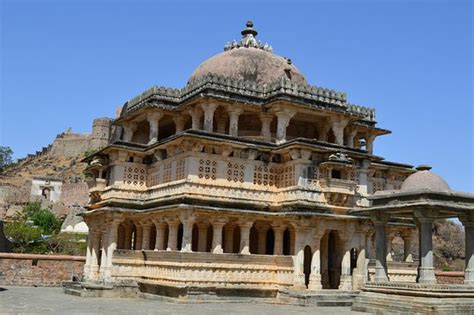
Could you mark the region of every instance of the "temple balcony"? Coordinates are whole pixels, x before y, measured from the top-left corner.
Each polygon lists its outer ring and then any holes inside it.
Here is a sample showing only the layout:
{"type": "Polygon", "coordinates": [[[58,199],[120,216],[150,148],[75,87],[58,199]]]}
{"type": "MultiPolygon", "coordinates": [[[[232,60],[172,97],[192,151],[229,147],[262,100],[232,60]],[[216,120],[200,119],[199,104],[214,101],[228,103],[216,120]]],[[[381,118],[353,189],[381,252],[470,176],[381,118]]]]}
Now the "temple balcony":
{"type": "MultiPolygon", "coordinates": [[[[309,206],[330,204],[345,207],[353,206],[358,184],[354,178],[340,179],[320,175],[310,181],[307,177],[311,175],[315,166],[303,155],[290,151],[291,158],[282,163],[266,162],[256,159],[256,152],[249,151],[244,158],[229,156],[225,148],[221,148],[220,154],[188,151],[173,154],[152,163],[144,164],[142,160],[125,159],[125,161],[113,160],[105,167],[109,170],[105,179],[97,178],[91,190],[91,205],[100,207],[110,202],[144,206],[166,201],[189,199],[196,199],[206,203],[231,203],[254,208],[264,208],[296,205],[309,206]]],[[[327,174],[323,165],[317,168],[321,174],[327,174]]]]}

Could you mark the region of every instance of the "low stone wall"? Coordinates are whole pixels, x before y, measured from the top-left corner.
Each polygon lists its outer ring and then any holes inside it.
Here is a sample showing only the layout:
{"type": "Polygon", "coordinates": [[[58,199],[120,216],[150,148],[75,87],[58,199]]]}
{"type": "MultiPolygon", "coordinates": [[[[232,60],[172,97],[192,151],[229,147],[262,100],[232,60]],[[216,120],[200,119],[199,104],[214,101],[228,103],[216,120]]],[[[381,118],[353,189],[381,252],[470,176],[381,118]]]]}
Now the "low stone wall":
{"type": "Polygon", "coordinates": [[[450,272],[438,271],[434,274],[436,275],[437,283],[440,284],[463,284],[464,282],[464,272],[450,272]]]}
{"type": "Polygon", "coordinates": [[[80,279],[82,275],[85,261],[85,257],[81,256],[51,255],[19,254],[13,253],[0,253],[0,285],[36,286],[60,286],[65,281],[71,281],[74,277],[80,279]]]}
{"type": "Polygon", "coordinates": [[[118,250],[114,254],[112,276],[117,280],[133,280],[168,285],[186,285],[203,287],[252,288],[273,289],[291,286],[293,282],[293,261],[291,256],[246,255],[238,254],[218,254],[194,252],[193,253],[161,251],[140,251],[118,250]]]}
{"type": "MultiPolygon", "coordinates": [[[[388,270],[388,275],[391,282],[404,282],[404,283],[408,282],[415,283],[417,275],[417,263],[393,262],[387,262],[388,270]]],[[[375,274],[375,261],[370,261],[368,270],[369,276],[369,281],[373,281],[375,274]]]]}

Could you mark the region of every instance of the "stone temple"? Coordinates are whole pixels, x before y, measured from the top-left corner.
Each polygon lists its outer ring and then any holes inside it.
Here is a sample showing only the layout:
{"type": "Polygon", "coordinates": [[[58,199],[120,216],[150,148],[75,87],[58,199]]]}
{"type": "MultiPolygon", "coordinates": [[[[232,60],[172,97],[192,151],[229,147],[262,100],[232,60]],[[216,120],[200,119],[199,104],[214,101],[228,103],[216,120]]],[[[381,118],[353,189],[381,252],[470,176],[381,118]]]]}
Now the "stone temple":
{"type": "Polygon", "coordinates": [[[116,135],[110,144],[84,160],[96,180],[90,190],[90,203],[84,217],[89,229],[88,249],[82,289],[126,296],[125,292],[163,295],[174,298],[216,299],[235,296],[249,296],[269,300],[289,302],[319,296],[326,292],[346,294],[360,310],[382,309],[381,305],[369,305],[370,295],[384,295],[387,301],[396,296],[398,300],[409,292],[426,291],[427,306],[432,302],[430,294],[444,297],[468,309],[474,305],[474,195],[452,192],[448,185],[428,167],[414,168],[410,165],[387,161],[373,154],[374,139],[391,132],[376,125],[375,109],[349,103],[345,93],[310,85],[301,71],[288,59],[274,53],[271,46],[258,41],[252,22],[248,22],[239,42],[226,43],[224,51],[205,61],[195,69],[185,87],[178,89],[154,87],[125,103],[118,118],[114,121],[116,135]],[[453,287],[437,285],[433,266],[431,232],[434,218],[459,218],[466,229],[466,284],[453,287]],[[391,241],[395,236],[403,238],[405,256],[397,262],[391,254],[391,241]],[[412,250],[415,234],[420,236],[420,258],[418,263],[413,261],[412,250]]]}

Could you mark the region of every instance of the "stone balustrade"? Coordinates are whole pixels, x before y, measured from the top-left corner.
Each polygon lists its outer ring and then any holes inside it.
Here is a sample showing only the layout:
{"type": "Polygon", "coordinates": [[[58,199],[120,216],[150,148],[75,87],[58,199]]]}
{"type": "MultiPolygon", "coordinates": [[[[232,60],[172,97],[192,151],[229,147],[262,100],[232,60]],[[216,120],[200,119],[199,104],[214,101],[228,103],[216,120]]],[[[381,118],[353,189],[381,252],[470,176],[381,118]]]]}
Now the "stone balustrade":
{"type": "Polygon", "coordinates": [[[283,164],[275,163],[265,163],[261,161],[230,157],[212,154],[186,152],[160,161],[150,165],[139,163],[117,161],[110,164],[112,171],[107,188],[102,180],[99,186],[92,188],[91,192],[100,192],[102,201],[114,198],[139,200],[143,201],[159,199],[168,196],[179,197],[185,195],[203,198],[210,197],[230,201],[244,202],[250,200],[264,206],[269,204],[276,205],[302,200],[320,202],[322,197],[321,192],[333,192],[354,195],[358,184],[354,181],[323,178],[309,181],[305,178],[313,169],[306,160],[297,159],[289,161],[283,164]],[[232,188],[232,195],[228,192],[232,188]]]}
{"type": "Polygon", "coordinates": [[[241,287],[250,288],[260,288],[271,289],[291,286],[293,282],[293,259],[289,256],[274,256],[231,254],[218,254],[198,252],[143,251],[118,250],[114,251],[112,277],[118,280],[126,280],[145,281],[160,284],[187,285],[210,287],[216,287],[237,288],[241,287]]]}

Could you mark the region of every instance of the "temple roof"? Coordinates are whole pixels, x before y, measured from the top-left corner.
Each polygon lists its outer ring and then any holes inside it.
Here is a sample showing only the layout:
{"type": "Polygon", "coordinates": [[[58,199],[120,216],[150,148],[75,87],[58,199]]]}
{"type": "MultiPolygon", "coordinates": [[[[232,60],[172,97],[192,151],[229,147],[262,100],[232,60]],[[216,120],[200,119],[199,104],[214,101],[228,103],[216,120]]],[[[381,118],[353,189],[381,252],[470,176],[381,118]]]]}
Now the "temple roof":
{"type": "Polygon", "coordinates": [[[293,65],[291,60],[277,55],[272,52],[271,46],[262,43],[256,40],[257,31],[253,29],[253,23],[250,21],[246,24],[247,28],[242,31],[242,38],[239,43],[235,42],[229,43],[224,48],[225,51],[206,60],[195,69],[189,80],[191,82],[209,74],[221,76],[231,79],[252,82],[262,85],[277,82],[284,78],[299,84],[307,84],[303,74],[293,65]]]}
{"type": "Polygon", "coordinates": [[[437,192],[445,192],[450,191],[450,188],[446,181],[438,175],[430,171],[431,167],[423,165],[416,167],[417,171],[406,178],[402,185],[400,190],[403,192],[415,191],[425,189],[437,192]]]}

